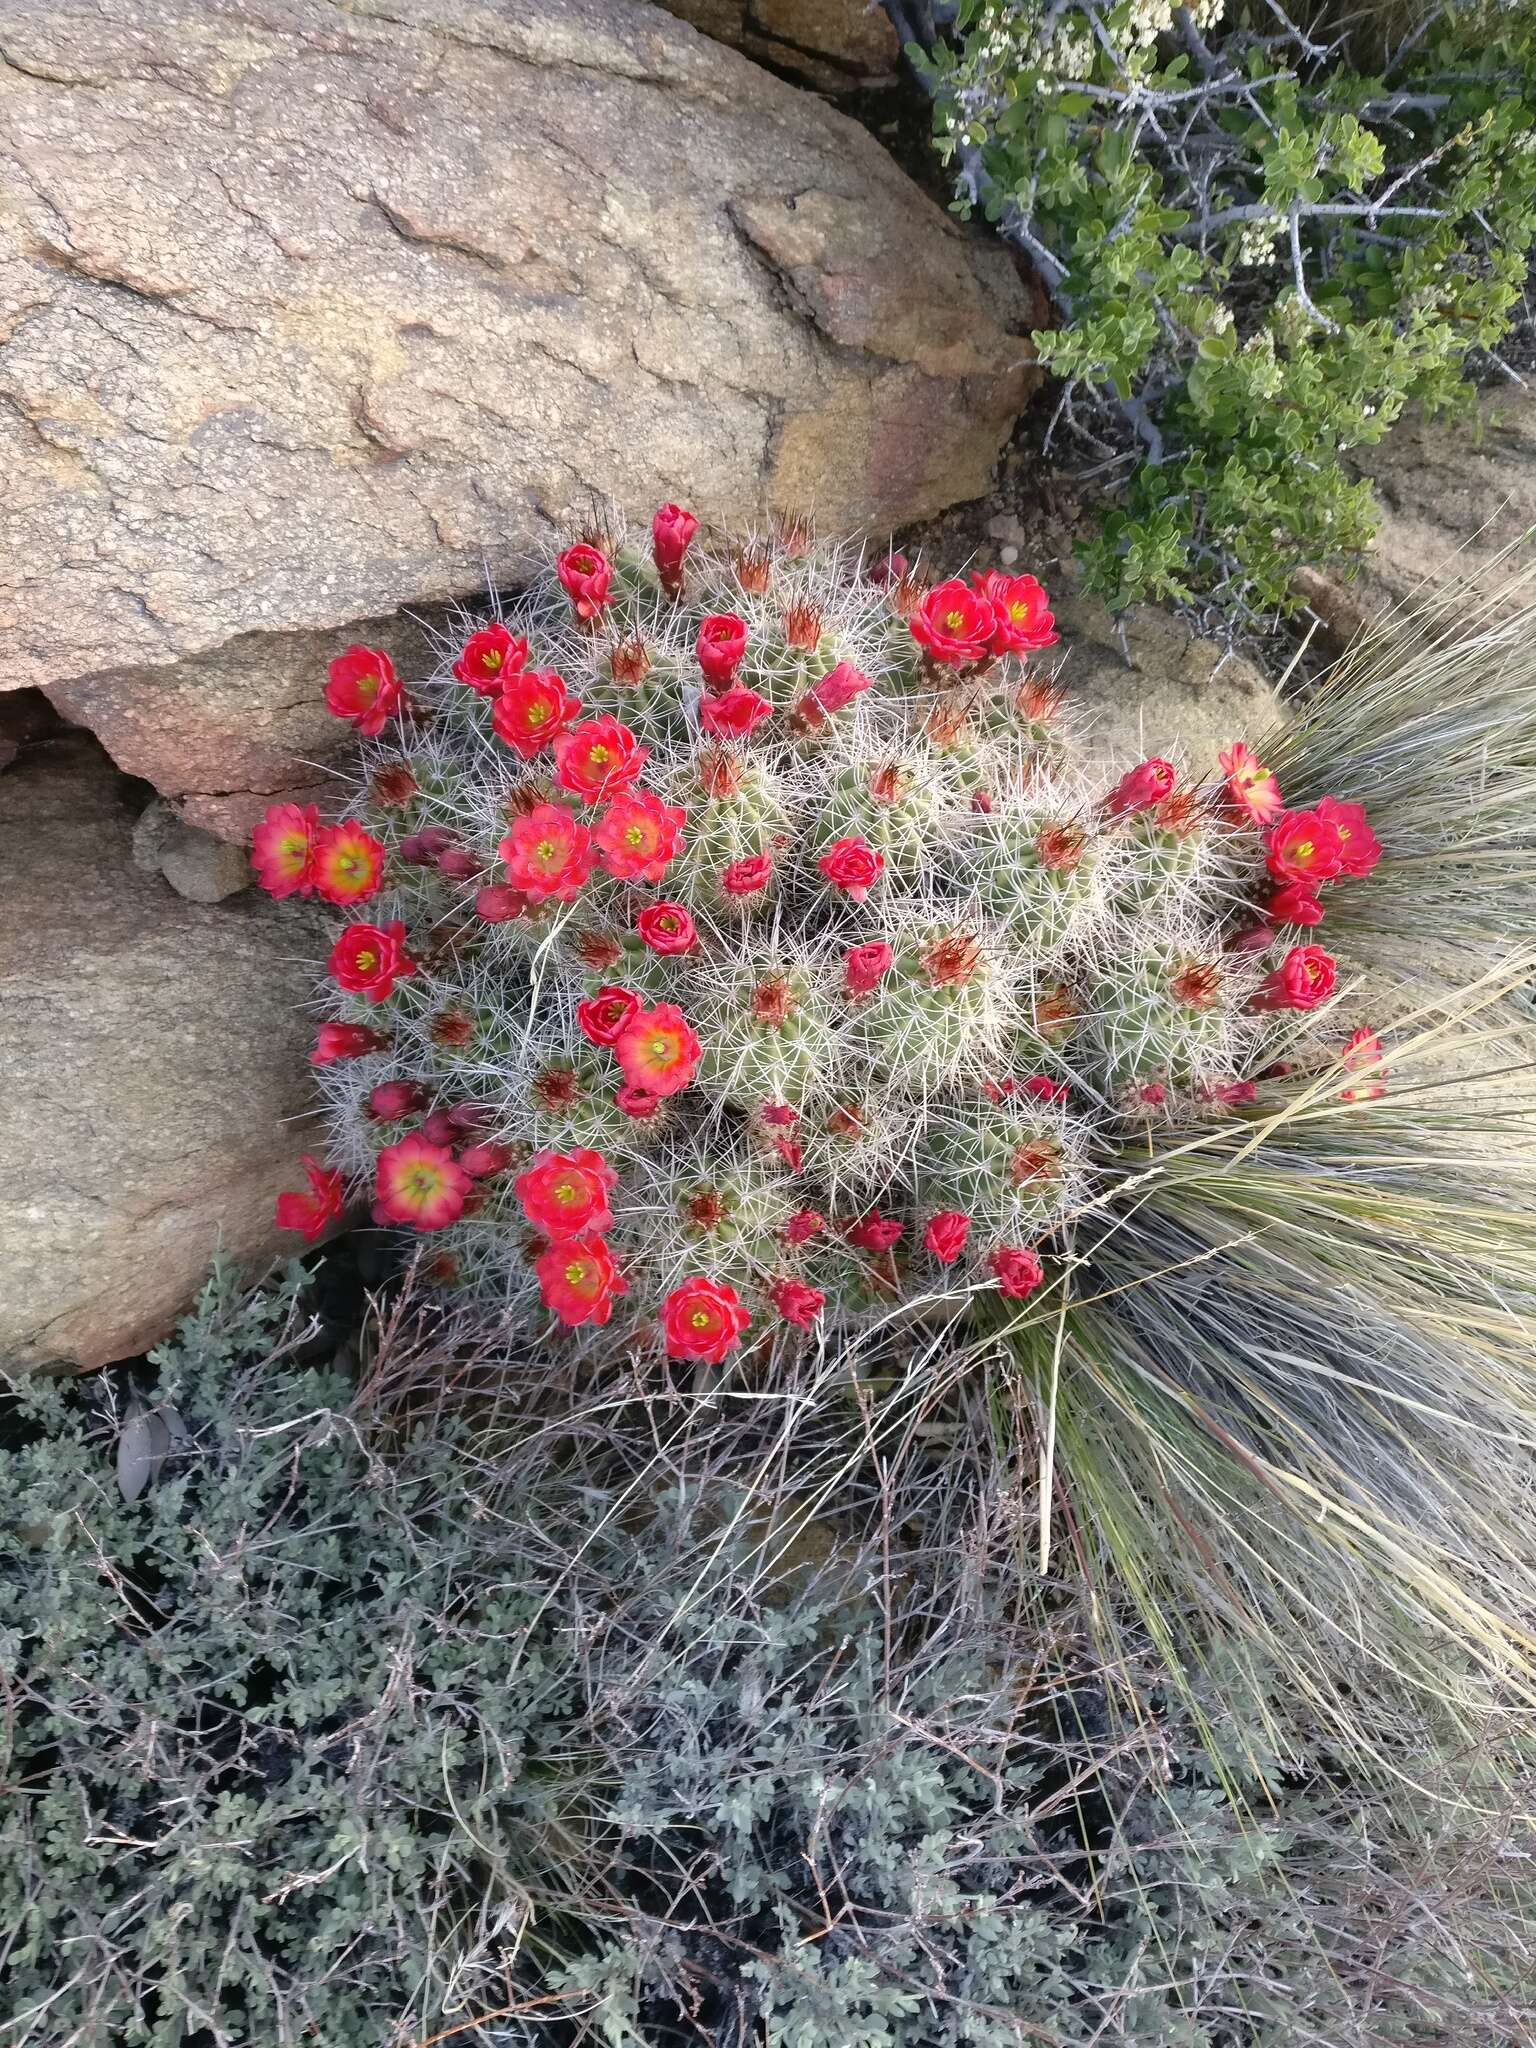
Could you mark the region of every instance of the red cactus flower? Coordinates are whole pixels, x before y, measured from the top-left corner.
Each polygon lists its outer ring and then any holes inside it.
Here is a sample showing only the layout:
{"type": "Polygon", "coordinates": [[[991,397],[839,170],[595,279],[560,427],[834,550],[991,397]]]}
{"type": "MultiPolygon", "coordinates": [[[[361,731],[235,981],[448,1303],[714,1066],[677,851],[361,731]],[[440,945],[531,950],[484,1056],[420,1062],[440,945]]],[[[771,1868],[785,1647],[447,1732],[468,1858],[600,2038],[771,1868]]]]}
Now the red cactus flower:
{"type": "Polygon", "coordinates": [[[972,1219],[965,1212],[947,1211],[935,1215],[929,1219],[923,1234],[923,1242],[926,1249],[944,1265],[953,1264],[963,1252],[970,1232],[972,1219]]]}
{"type": "Polygon", "coordinates": [[[609,602],[613,568],[602,551],[589,543],[581,542],[564,550],[557,559],[556,572],[578,618],[584,622],[594,620],[609,602]]]}
{"type": "Polygon", "coordinates": [[[849,949],[844,958],[844,976],[846,992],[854,997],[870,994],[877,988],[895,960],[892,947],[884,940],[873,940],[849,949]]]}
{"type": "Polygon", "coordinates": [[[452,666],[453,675],[483,696],[492,697],[500,694],[507,680],[526,667],[530,650],[526,637],[512,635],[505,625],[496,622],[470,635],[452,666]]]}
{"type": "Polygon", "coordinates": [[[598,822],[592,838],[605,868],[615,879],[659,881],[682,846],[687,809],[668,805],[652,792],[638,788],[615,798],[598,822]]]}
{"type": "Polygon", "coordinates": [[[315,891],[325,900],[336,905],[348,906],[371,898],[382,888],[385,848],[356,821],[345,820],[320,832],[316,837],[312,865],[315,891]]]}
{"type": "Polygon", "coordinates": [[[482,1142],[464,1149],[459,1155],[459,1165],[474,1179],[488,1178],[505,1171],[512,1164],[515,1154],[507,1144],[496,1142],[482,1142]]]}
{"type": "Polygon", "coordinates": [[[830,885],[846,894],[855,902],[863,901],[885,867],[884,857],[860,836],[838,839],[818,860],[817,867],[830,885]]]}
{"type": "Polygon", "coordinates": [[[317,806],[284,803],[270,806],[252,834],[251,863],[260,886],[275,899],[314,893],[313,854],[319,829],[317,806]]]}
{"type": "Polygon", "coordinates": [[[658,508],[652,520],[652,544],[653,558],[663,589],[673,596],[680,594],[683,586],[683,567],[685,555],[698,530],[698,520],[692,513],[669,501],[658,508]]]}
{"type": "Polygon", "coordinates": [[[1316,815],[1332,826],[1338,838],[1340,850],[1339,873],[1352,878],[1360,878],[1370,874],[1381,858],[1382,847],[1370,827],[1363,806],[1326,796],[1316,805],[1316,815]]]}
{"type": "Polygon", "coordinates": [[[1036,651],[1056,643],[1059,638],[1046,591],[1033,575],[1010,576],[991,569],[975,579],[976,590],[992,606],[995,622],[989,650],[996,656],[1036,651]]]}
{"type": "Polygon", "coordinates": [[[592,833],[573,814],[561,806],[545,803],[515,821],[509,834],[501,840],[497,851],[505,864],[510,884],[525,895],[530,904],[574,901],[593,872],[596,860],[592,833]]]}
{"type": "Polygon", "coordinates": [[[562,677],[554,670],[526,669],[512,676],[493,704],[492,723],[496,735],[527,761],[557,737],[581,711],[581,701],[570,694],[562,677]]]}
{"type": "Polygon", "coordinates": [[[354,644],[330,661],[324,699],[332,715],[351,721],[362,736],[376,736],[401,706],[404,693],[389,656],[385,652],[354,644]]]}
{"type": "Polygon", "coordinates": [[[338,1022],[324,1022],[319,1027],[315,1045],[309,1056],[310,1063],[319,1066],[361,1057],[387,1048],[391,1041],[386,1035],[364,1025],[338,1022]]]}
{"type": "Polygon", "coordinates": [[[791,1244],[802,1244],[818,1236],[825,1228],[825,1218],[817,1211],[807,1208],[796,1212],[785,1224],[781,1233],[785,1242],[791,1244]]]}
{"type": "Polygon", "coordinates": [[[728,895],[743,897],[758,893],[767,887],[773,876],[773,860],[767,853],[756,853],[742,858],[730,864],[720,875],[721,886],[728,895]]]}
{"type": "Polygon", "coordinates": [[[1321,904],[1306,884],[1299,882],[1289,882],[1274,890],[1264,906],[1265,915],[1275,923],[1311,927],[1323,921],[1324,912],[1321,904]]]}
{"type": "Polygon", "coordinates": [[[419,1081],[398,1079],[378,1084],[368,1095],[364,1104],[366,1113],[377,1121],[396,1122],[424,1107],[426,1099],[425,1091],[419,1081]]]}
{"type": "Polygon", "coordinates": [[[1225,796],[1229,808],[1244,821],[1261,830],[1274,822],[1282,813],[1284,805],[1277,777],[1242,741],[1219,754],[1220,767],[1225,778],[1225,796]]]}
{"type": "Polygon", "coordinates": [[[631,1119],[639,1121],[649,1120],[659,1114],[663,1103],[660,1097],[646,1089],[625,1084],[616,1091],[613,1099],[616,1106],[631,1119]]]}
{"type": "Polygon", "coordinates": [[[697,942],[697,932],[693,917],[682,903],[666,901],[647,906],[636,919],[636,929],[644,944],[653,952],[662,956],[682,955],[693,949],[697,942]]]}
{"type": "Polygon", "coordinates": [[[1386,1069],[1377,1064],[1382,1058],[1383,1049],[1378,1034],[1363,1026],[1353,1032],[1343,1048],[1341,1060],[1346,1069],[1355,1070],[1367,1068],[1374,1069],[1366,1077],[1340,1092],[1340,1100],[1351,1102],[1373,1100],[1384,1095],[1386,1069]]]}
{"type": "Polygon", "coordinates": [[[690,1086],[702,1054],[699,1040],[676,1004],[660,1004],[631,1018],[615,1042],[614,1051],[627,1085],[664,1098],[690,1086]]]}
{"type": "Polygon", "coordinates": [[[1212,1085],[1207,1091],[1209,1099],[1231,1107],[1252,1105],[1257,1100],[1257,1088],[1254,1080],[1242,1079],[1212,1085]]]}
{"type": "Polygon", "coordinates": [[[964,665],[987,658],[997,626],[995,610],[985,595],[956,578],[937,585],[925,595],[910,617],[910,632],[933,661],[948,665],[964,665]]]}
{"type": "Polygon", "coordinates": [[[593,1235],[549,1244],[534,1261],[534,1271],[539,1282],[542,1301],[565,1327],[576,1327],[588,1322],[602,1327],[610,1321],[615,1300],[628,1292],[628,1283],[620,1271],[607,1244],[601,1236],[593,1235]]]}
{"type": "Polygon", "coordinates": [[[807,691],[797,707],[802,715],[813,714],[817,718],[834,714],[844,708],[872,686],[872,679],[845,660],[838,663],[807,691]]]}
{"type": "Polygon", "coordinates": [[[502,883],[481,888],[475,896],[475,914],[484,921],[490,923],[511,922],[526,914],[529,904],[527,895],[502,883]]]}
{"type": "Polygon", "coordinates": [[[309,1183],[308,1192],[284,1191],[277,1196],[274,1215],[278,1229],[300,1232],[309,1241],[318,1240],[332,1221],[340,1217],[345,1209],[344,1180],[339,1171],[322,1167],[316,1159],[306,1153],[300,1161],[309,1183]]]}
{"type": "Polygon", "coordinates": [[[363,995],[376,1004],[390,996],[396,980],[416,974],[419,968],[405,951],[406,926],[398,919],[383,927],[362,923],[347,925],[331,950],[327,967],[339,987],[363,995]]]}
{"type": "Polygon", "coordinates": [[[1006,1246],[997,1248],[991,1255],[989,1263],[997,1282],[999,1293],[1006,1298],[1019,1299],[1026,1298],[1041,1284],[1044,1274],[1041,1259],[1032,1249],[1006,1246]]]}
{"type": "Polygon", "coordinates": [[[1037,1074],[1029,1077],[1022,1083],[1023,1092],[1033,1099],[1048,1104],[1056,1104],[1066,1101],[1070,1095],[1070,1085],[1063,1081],[1055,1081],[1044,1075],[1037,1074]]]}
{"type": "Polygon", "coordinates": [[[1247,1005],[1253,1011],[1310,1010],[1325,1002],[1333,993],[1336,981],[1336,962],[1320,945],[1308,944],[1291,949],[1280,966],[1269,975],[1247,1005]]]}
{"type": "Polygon", "coordinates": [[[422,1133],[415,1133],[384,1149],[378,1155],[374,1215],[376,1222],[409,1225],[424,1233],[444,1228],[460,1218],[474,1184],[446,1147],[432,1142],[422,1133]]]}
{"type": "Polygon", "coordinates": [[[761,722],[772,715],[772,705],[757,693],[738,683],[734,683],[718,696],[705,695],[700,702],[700,721],[705,731],[716,739],[746,739],[761,722]]]}
{"type": "Polygon", "coordinates": [[[810,1328],[825,1308],[826,1294],[798,1278],[786,1277],[774,1282],[769,1291],[774,1306],[784,1320],[800,1328],[810,1328]]]}
{"type": "Polygon", "coordinates": [[[1283,882],[1298,882],[1314,886],[1339,874],[1342,866],[1343,847],[1336,826],[1317,811],[1285,811],[1266,836],[1267,863],[1270,873],[1283,882]]]}
{"type": "Polygon", "coordinates": [[[637,779],[649,756],[649,749],[639,744],[632,730],[613,717],[605,716],[582,722],[561,733],[554,741],[557,785],[593,804],[630,787],[637,779]]]}
{"type": "Polygon", "coordinates": [[[619,1177],[599,1151],[578,1149],[568,1153],[541,1151],[515,1182],[516,1192],[531,1226],[551,1241],[584,1236],[606,1230],[613,1221],[607,1196],[619,1177]]]}
{"type": "Polygon", "coordinates": [[[871,1210],[844,1232],[847,1241],[860,1249],[882,1254],[892,1249],[904,1233],[904,1225],[900,1220],[883,1216],[876,1210],[871,1210]]]}
{"type": "Polygon", "coordinates": [[[578,1026],[590,1043],[603,1047],[612,1047],[641,1008],[641,998],[632,991],[621,986],[609,985],[601,988],[591,997],[579,1004],[576,1013],[578,1026]]]}
{"type": "Polygon", "coordinates": [[[699,1276],[684,1281],[667,1296],[662,1308],[660,1320],[668,1357],[677,1360],[692,1360],[712,1364],[721,1363],[740,1340],[751,1320],[734,1287],[699,1276]]]}
{"type": "Polygon", "coordinates": [[[1107,819],[1117,819],[1163,801],[1172,793],[1176,772],[1172,764],[1163,759],[1154,757],[1139,764],[1124,775],[1104,801],[1103,812],[1107,819]]]}
{"type": "Polygon", "coordinates": [[[730,687],[746,651],[748,636],[747,623],[737,614],[709,614],[701,623],[696,641],[696,656],[708,690],[719,693],[730,687]]]}

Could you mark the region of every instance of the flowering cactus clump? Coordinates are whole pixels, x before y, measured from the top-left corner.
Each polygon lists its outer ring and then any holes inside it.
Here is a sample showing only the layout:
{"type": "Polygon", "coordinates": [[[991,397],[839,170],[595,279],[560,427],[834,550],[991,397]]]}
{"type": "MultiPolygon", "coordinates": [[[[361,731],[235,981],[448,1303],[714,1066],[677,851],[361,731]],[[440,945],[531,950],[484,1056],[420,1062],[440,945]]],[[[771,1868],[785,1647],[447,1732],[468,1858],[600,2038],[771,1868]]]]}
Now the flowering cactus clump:
{"type": "MultiPolygon", "coordinates": [[[[1368,871],[1378,851],[1360,808],[1342,801],[1291,814],[1265,765],[1237,743],[1204,782],[1151,758],[1102,788],[1075,742],[1046,653],[1058,640],[1045,590],[1027,574],[929,582],[902,559],[817,542],[801,521],[741,542],[706,543],[689,512],[664,505],[642,543],[594,525],[495,617],[468,623],[435,676],[406,690],[382,652],[357,646],[332,664],[326,702],[362,736],[362,769],[341,823],[279,804],[256,834],[256,868],[273,894],[316,894],[341,910],[313,1060],[325,1094],[332,1163],[307,1162],[311,1193],[285,1197],[285,1221],[319,1235],[352,1188],[368,1190],[376,1219],[432,1233],[436,1278],[505,1303],[530,1332],[556,1325],[715,1364],[758,1337],[872,1320],[983,1289],[1027,1297],[1104,1165],[1158,1124],[1235,1112],[1334,989],[1334,960],[1299,932],[1321,918],[1320,885],[1368,871]]],[[[1348,1057],[1379,1073],[1379,1047],[1358,1033],[1348,1057]]]]}

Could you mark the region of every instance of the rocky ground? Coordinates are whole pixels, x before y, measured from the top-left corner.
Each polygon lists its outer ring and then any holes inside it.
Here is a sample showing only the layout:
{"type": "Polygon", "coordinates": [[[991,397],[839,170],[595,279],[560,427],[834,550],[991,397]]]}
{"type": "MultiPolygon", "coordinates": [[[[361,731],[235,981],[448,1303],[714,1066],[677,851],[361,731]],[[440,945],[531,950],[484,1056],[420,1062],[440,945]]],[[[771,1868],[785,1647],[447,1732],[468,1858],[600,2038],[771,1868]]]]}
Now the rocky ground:
{"type": "MultiPolygon", "coordinates": [[[[12,1109],[4,1155],[16,1199],[0,1210],[0,1362],[87,1367],[133,1352],[165,1331],[219,1246],[258,1264],[276,1249],[270,1202],[304,1148],[303,921],[252,892],[239,842],[275,796],[321,792],[339,732],[319,701],[326,659],[354,638],[385,646],[408,676],[445,609],[506,576],[597,496],[641,512],[672,496],[717,519],[809,504],[829,527],[860,526],[941,560],[1036,568],[1058,593],[1070,695],[1098,729],[1107,766],[1180,735],[1194,758],[1268,722],[1275,700],[1261,669],[1150,609],[1116,624],[1071,589],[1072,491],[1042,479],[1022,416],[1039,382],[1027,336],[1040,303],[1005,251],[946,216],[868,131],[900,128],[885,17],[837,0],[536,0],[292,0],[277,12],[188,0],[42,0],[6,20],[0,76],[0,430],[8,470],[0,582],[0,1076],[12,1109]]],[[[1485,431],[1406,426],[1373,457],[1388,522],[1363,580],[1308,591],[1331,633],[1344,637],[1453,553],[1491,588],[1498,549],[1536,520],[1533,407],[1521,393],[1487,400],[1485,431]]]]}

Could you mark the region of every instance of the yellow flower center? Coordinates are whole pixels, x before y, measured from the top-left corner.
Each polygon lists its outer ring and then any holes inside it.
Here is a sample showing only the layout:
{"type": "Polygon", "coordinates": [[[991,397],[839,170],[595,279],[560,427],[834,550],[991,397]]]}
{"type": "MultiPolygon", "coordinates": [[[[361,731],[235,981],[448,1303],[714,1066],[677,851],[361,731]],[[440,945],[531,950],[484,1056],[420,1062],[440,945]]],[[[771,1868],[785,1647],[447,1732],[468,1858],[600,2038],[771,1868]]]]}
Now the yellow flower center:
{"type": "Polygon", "coordinates": [[[493,648],[484,652],[482,656],[482,663],[485,670],[490,673],[498,672],[503,663],[503,655],[501,651],[493,648]]]}
{"type": "Polygon", "coordinates": [[[408,1169],[401,1191],[408,1200],[423,1205],[440,1192],[442,1181],[441,1173],[438,1169],[422,1162],[408,1169]]]}
{"type": "Polygon", "coordinates": [[[945,623],[951,631],[959,631],[964,625],[964,614],[958,610],[953,610],[945,615],[945,623]]]}
{"type": "Polygon", "coordinates": [[[356,965],[359,970],[365,973],[371,972],[377,964],[377,955],[372,949],[365,949],[356,954],[356,965]]]}
{"type": "Polygon", "coordinates": [[[690,1318],[691,1327],[700,1330],[704,1329],[709,1325],[710,1316],[708,1311],[701,1309],[694,1311],[690,1318]]]}
{"type": "Polygon", "coordinates": [[[674,1040],[665,1036],[657,1036],[648,1043],[651,1057],[658,1062],[666,1061],[674,1055],[676,1049],[674,1040]]]}
{"type": "Polygon", "coordinates": [[[584,1262],[578,1260],[568,1264],[564,1271],[564,1278],[568,1284],[575,1286],[585,1277],[586,1269],[584,1262]]]}
{"type": "Polygon", "coordinates": [[[610,750],[604,745],[599,744],[592,747],[589,753],[589,760],[592,764],[599,765],[607,763],[610,758],[610,750]]]}
{"type": "Polygon", "coordinates": [[[367,673],[357,678],[355,686],[359,701],[365,706],[371,705],[377,696],[380,686],[380,678],[377,673],[367,673]]]}
{"type": "Polygon", "coordinates": [[[579,1199],[579,1191],[571,1180],[567,1179],[557,1183],[552,1190],[553,1197],[562,1207],[569,1207],[579,1199]]]}
{"type": "Polygon", "coordinates": [[[547,838],[539,842],[536,850],[538,858],[542,861],[547,862],[551,860],[555,853],[555,842],[547,838]]]}
{"type": "Polygon", "coordinates": [[[631,825],[624,833],[625,843],[632,847],[637,848],[643,845],[645,836],[643,828],[637,825],[631,825]]]}
{"type": "Polygon", "coordinates": [[[1009,607],[1011,617],[1016,621],[1024,621],[1028,615],[1028,607],[1025,603],[1017,601],[1009,607]]]}
{"type": "Polygon", "coordinates": [[[1298,844],[1296,851],[1299,858],[1305,860],[1312,858],[1315,844],[1309,840],[1304,840],[1298,844]]]}
{"type": "Polygon", "coordinates": [[[527,723],[531,725],[539,725],[546,721],[550,714],[548,706],[541,702],[536,702],[528,706],[526,713],[527,723]]]}

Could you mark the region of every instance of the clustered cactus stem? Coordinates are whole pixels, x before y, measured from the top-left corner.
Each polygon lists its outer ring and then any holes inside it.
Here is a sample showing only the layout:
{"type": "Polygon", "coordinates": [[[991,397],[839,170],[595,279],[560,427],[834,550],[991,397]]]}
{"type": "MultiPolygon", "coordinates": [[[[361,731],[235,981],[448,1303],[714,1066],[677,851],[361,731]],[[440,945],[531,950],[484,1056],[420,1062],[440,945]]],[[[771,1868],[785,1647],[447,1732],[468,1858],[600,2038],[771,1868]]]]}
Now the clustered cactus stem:
{"type": "MultiPolygon", "coordinates": [[[[315,894],[351,915],[330,951],[314,1064],[324,1091],[333,1162],[306,1161],[310,1190],[282,1197],[281,1221],[317,1237],[365,1184],[378,1220],[434,1234],[433,1276],[504,1305],[530,1334],[553,1323],[595,1342],[661,1343],[672,1358],[718,1363],[741,1345],[993,1291],[1024,1299],[1045,1279],[1054,1237],[1095,1190],[1095,1172],[1156,1123],[1242,1112],[1268,1071],[1307,1063],[1297,1037],[1334,994],[1334,960],[1298,933],[1323,917],[1322,885],[1368,872],[1380,851],[1357,804],[1287,812],[1274,777],[1240,742],[1200,781],[1155,758],[1097,789],[1045,659],[1058,638],[1045,591],[1031,575],[928,581],[901,558],[818,542],[803,519],[739,542],[706,543],[688,511],[664,505],[641,546],[612,531],[584,531],[496,617],[474,623],[409,695],[382,651],[355,646],[331,664],[326,703],[359,731],[363,758],[345,818],[323,827],[313,806],[275,805],[254,838],[257,873],[273,895],[315,894]]],[[[1379,1074],[1379,1044],[1362,1031],[1344,1053],[1379,1074]]],[[[1318,1031],[1312,1065],[1341,1057],[1318,1031]]]]}

